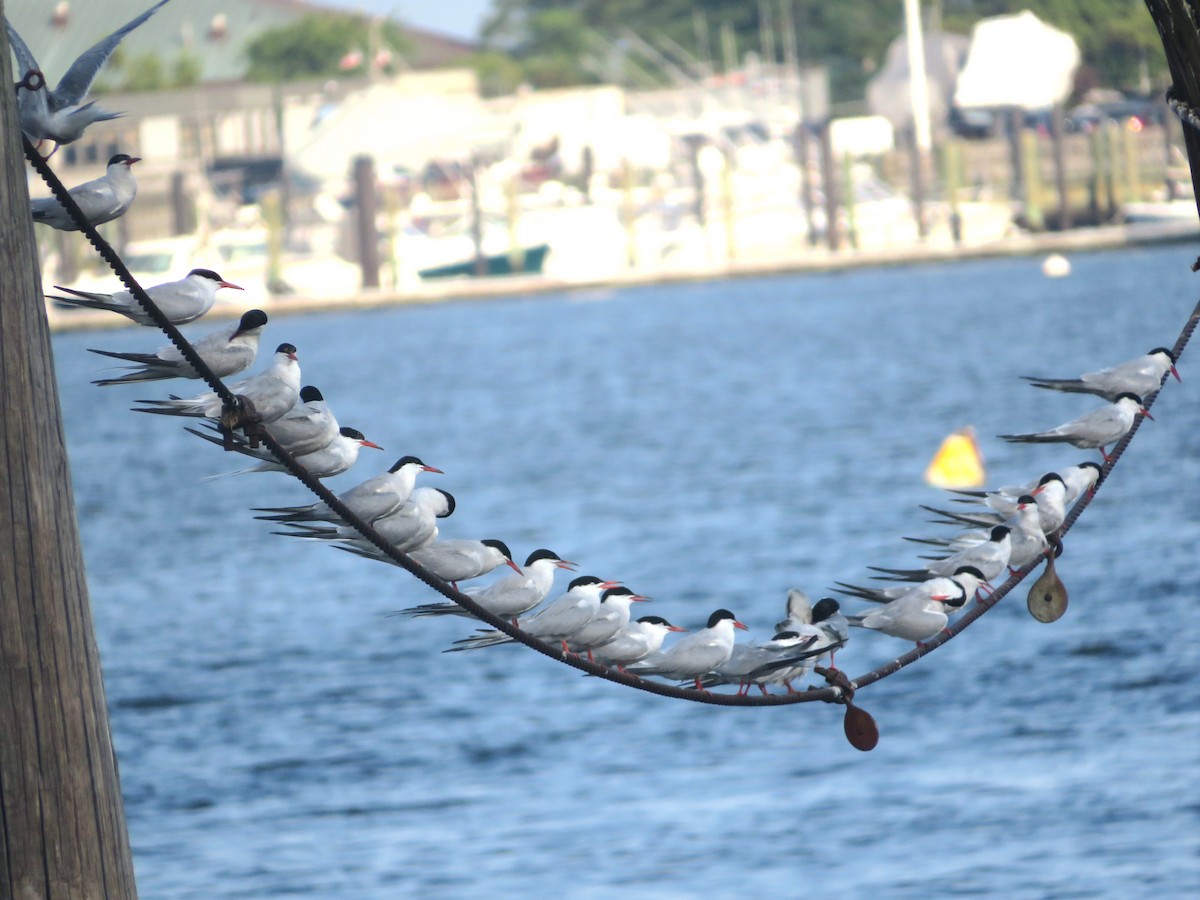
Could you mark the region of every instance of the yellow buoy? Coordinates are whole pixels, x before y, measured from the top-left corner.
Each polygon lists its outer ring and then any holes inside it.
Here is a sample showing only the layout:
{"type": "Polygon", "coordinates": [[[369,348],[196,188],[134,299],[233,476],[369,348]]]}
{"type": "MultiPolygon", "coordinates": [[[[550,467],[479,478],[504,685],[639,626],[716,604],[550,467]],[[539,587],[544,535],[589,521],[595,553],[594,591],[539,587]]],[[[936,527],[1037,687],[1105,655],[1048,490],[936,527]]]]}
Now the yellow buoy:
{"type": "Polygon", "coordinates": [[[973,427],[968,426],[950,434],[944,439],[925,472],[925,481],[933,486],[945,489],[961,489],[981,487],[985,484],[986,474],[982,456],[977,443],[973,427]]]}

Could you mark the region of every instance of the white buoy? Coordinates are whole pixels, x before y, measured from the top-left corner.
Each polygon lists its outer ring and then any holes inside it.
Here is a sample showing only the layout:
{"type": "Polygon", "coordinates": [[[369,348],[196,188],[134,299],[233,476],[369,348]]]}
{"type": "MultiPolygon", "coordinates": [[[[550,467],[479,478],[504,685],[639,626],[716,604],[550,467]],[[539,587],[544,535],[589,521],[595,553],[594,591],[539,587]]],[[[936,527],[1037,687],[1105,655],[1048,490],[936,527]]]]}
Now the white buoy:
{"type": "Polygon", "coordinates": [[[1071,273],[1071,265],[1069,260],[1064,256],[1055,252],[1046,257],[1043,262],[1042,267],[1043,274],[1047,277],[1053,278],[1064,277],[1071,273]]]}

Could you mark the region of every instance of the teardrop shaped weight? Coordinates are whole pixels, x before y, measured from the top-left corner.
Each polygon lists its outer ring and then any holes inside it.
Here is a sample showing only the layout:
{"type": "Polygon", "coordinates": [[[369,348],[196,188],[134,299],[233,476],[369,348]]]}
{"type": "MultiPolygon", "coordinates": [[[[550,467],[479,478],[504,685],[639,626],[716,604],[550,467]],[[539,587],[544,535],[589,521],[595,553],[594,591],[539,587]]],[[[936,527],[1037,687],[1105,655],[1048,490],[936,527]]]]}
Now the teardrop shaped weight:
{"type": "Polygon", "coordinates": [[[1053,558],[1048,558],[1045,570],[1030,589],[1027,601],[1029,612],[1038,622],[1047,623],[1056,621],[1065,613],[1068,603],[1068,595],[1065,586],[1056,573],[1053,558]]]}
{"type": "Polygon", "coordinates": [[[844,719],[844,732],[849,742],[855,749],[865,752],[874,749],[879,739],[879,733],[877,725],[872,716],[864,710],[851,704],[847,704],[844,719]]]}

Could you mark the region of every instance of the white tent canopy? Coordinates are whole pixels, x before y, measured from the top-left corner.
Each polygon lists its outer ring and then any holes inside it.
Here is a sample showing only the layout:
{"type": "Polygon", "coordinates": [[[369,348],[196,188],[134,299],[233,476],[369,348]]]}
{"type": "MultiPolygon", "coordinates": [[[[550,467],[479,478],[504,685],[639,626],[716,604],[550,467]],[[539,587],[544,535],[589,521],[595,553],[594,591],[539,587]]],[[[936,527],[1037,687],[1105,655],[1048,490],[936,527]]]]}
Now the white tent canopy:
{"type": "Polygon", "coordinates": [[[1019,14],[982,20],[975,26],[965,66],[958,79],[954,97],[955,105],[962,108],[1018,107],[1024,109],[1044,109],[1064,100],[1072,91],[1075,72],[1080,62],[1079,46],[1071,35],[1045,24],[1027,9],[1019,14]]]}

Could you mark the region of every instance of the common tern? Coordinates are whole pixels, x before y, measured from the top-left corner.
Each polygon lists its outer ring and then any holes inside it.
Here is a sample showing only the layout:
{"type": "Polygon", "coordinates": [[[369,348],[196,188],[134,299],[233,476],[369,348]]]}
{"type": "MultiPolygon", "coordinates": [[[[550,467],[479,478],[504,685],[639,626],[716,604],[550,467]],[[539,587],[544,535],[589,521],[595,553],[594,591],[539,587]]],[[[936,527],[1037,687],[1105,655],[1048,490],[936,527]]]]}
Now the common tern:
{"type": "MultiPolygon", "coordinates": [[[[956,490],[952,492],[962,496],[955,501],[962,503],[980,503],[1010,515],[1021,495],[1030,494],[1039,486],[1041,479],[1022,485],[1001,487],[987,491],[956,490]]],[[[1093,488],[1099,479],[1102,469],[1100,464],[1090,460],[1073,466],[1063,467],[1056,470],[1065,486],[1064,504],[1069,507],[1082,495],[1093,488]]]]}
{"type": "Polygon", "coordinates": [[[896,580],[922,582],[937,576],[950,576],[961,567],[970,566],[979,570],[985,582],[990,582],[1005,571],[1009,563],[1012,547],[1010,526],[997,524],[990,531],[987,538],[944,557],[933,558],[923,569],[900,569],[871,566],[867,568],[885,574],[879,580],[896,580]]]}
{"type": "Polygon", "coordinates": [[[812,609],[812,623],[799,622],[795,629],[784,629],[782,633],[796,634],[802,641],[797,646],[799,652],[763,664],[748,674],[753,679],[771,675],[773,683],[782,683],[792,692],[791,681],[804,676],[828,655],[830,668],[835,668],[834,661],[835,652],[849,642],[849,624],[846,618],[840,611],[840,605],[836,599],[826,597],[820,600],[812,609]]]}
{"type": "MultiPolygon", "coordinates": [[[[338,495],[338,499],[359,518],[371,523],[400,509],[413,493],[417,476],[422,472],[442,474],[442,470],[424,464],[419,458],[410,455],[399,458],[387,472],[373,477],[338,495]]],[[[322,501],[311,505],[276,508],[256,508],[255,512],[270,513],[256,518],[281,523],[327,522],[345,524],[329,505],[322,501]]]]}
{"type": "Polygon", "coordinates": [[[495,539],[474,540],[470,539],[452,539],[443,541],[436,541],[410,553],[410,558],[439,578],[456,586],[458,582],[469,580],[487,574],[502,565],[507,565],[520,575],[522,569],[511,559],[511,552],[503,541],[495,539]]]}
{"type": "Polygon", "coordinates": [[[901,599],[915,595],[934,599],[947,604],[954,609],[958,609],[974,597],[980,585],[984,580],[982,572],[971,566],[962,566],[951,576],[934,576],[918,584],[905,584],[888,588],[878,588],[835,582],[839,587],[837,592],[888,606],[901,599]]]}
{"type": "Polygon", "coordinates": [[[632,603],[646,601],[650,598],[637,594],[627,587],[621,586],[613,586],[604,591],[601,595],[599,608],[595,616],[584,626],[576,631],[567,641],[567,649],[575,653],[586,652],[588,659],[594,661],[594,649],[605,644],[612,639],[629,623],[632,603]]]}
{"type": "Polygon", "coordinates": [[[1159,390],[1166,376],[1170,374],[1182,381],[1175,366],[1176,360],[1171,350],[1160,346],[1144,355],[1098,371],[1084,374],[1074,379],[1056,379],[1022,376],[1036,387],[1066,392],[1095,394],[1113,402],[1123,393],[1131,393],[1139,397],[1148,397],[1159,390]]]}
{"type": "Polygon", "coordinates": [[[267,431],[294,456],[311,454],[328,446],[339,434],[339,425],[321,392],[315,386],[307,385],[300,390],[298,403],[267,426],[267,431]]]}
{"type": "MultiPolygon", "coordinates": [[[[567,591],[533,614],[517,620],[516,626],[525,634],[546,642],[561,644],[564,653],[568,652],[569,641],[595,618],[600,609],[602,592],[618,586],[618,582],[604,581],[597,577],[585,575],[571,580],[567,591]]],[[[447,652],[475,649],[515,641],[512,637],[495,630],[488,630],[476,635],[457,641],[447,652]]]]}
{"type": "MultiPolygon", "coordinates": [[[[266,313],[259,309],[253,309],[244,313],[236,324],[224,326],[197,339],[192,346],[203,361],[216,376],[223,379],[241,373],[252,365],[257,354],[262,330],[268,320],[266,313]]],[[[90,349],[93,353],[138,364],[129,373],[118,377],[97,380],[92,383],[103,386],[177,378],[196,379],[200,377],[193,367],[185,361],[181,351],[171,343],[153,354],[132,353],[90,349]]]]}
{"type": "MultiPolygon", "coordinates": [[[[227,385],[232,394],[247,398],[253,405],[255,413],[263,424],[269,425],[282,417],[293,408],[299,398],[301,375],[295,346],[285,342],[276,348],[272,364],[267,370],[227,385]]],[[[220,418],[223,411],[223,400],[214,392],[208,392],[191,398],[181,398],[173,395],[167,400],[138,400],[134,402],[145,404],[145,408],[134,408],[138,412],[187,417],[220,418]]]]}
{"type": "Polygon", "coordinates": [[[661,616],[644,616],[634,622],[630,622],[608,642],[594,649],[593,654],[595,661],[604,665],[617,667],[619,671],[625,671],[625,666],[639,661],[655,653],[660,649],[666,634],[673,632],[682,632],[687,629],[673,625],[661,616]]]}
{"type": "Polygon", "coordinates": [[[981,574],[965,567],[952,578],[936,578],[911,588],[890,602],[862,614],[846,617],[850,625],[877,631],[902,639],[914,641],[919,645],[947,628],[949,617],[947,610],[959,610],[973,598],[982,580],[981,574]]]}
{"type": "MultiPolygon", "coordinates": [[[[526,558],[521,574],[508,574],[489,585],[467,589],[465,593],[481,606],[498,617],[516,622],[518,617],[538,606],[548,596],[558,569],[572,570],[576,563],[561,558],[549,549],[538,549],[526,558]]],[[[417,617],[452,615],[471,616],[468,612],[456,603],[442,602],[421,605],[403,610],[402,614],[417,617]]]]}
{"type": "MultiPolygon", "coordinates": [[[[97,226],[118,218],[128,210],[136,195],[137,184],[131,168],[140,158],[118,153],[109,160],[105,175],[69,190],[70,195],[91,225],[97,226]]],[[[48,197],[31,200],[31,211],[34,222],[44,224],[61,231],[79,231],[77,223],[62,204],[55,197],[48,197]]]]}
{"type": "Polygon", "coordinates": [[[813,610],[808,596],[805,592],[797,588],[793,588],[788,591],[785,608],[785,618],[775,625],[775,632],[794,631],[798,626],[811,624],[813,610]]]}
{"type": "MultiPolygon", "coordinates": [[[[243,290],[240,286],[223,280],[221,276],[211,269],[192,269],[182,280],[155,285],[145,290],[150,298],[173,325],[187,324],[203,316],[213,307],[217,290],[224,288],[243,290]]],[[[123,290],[109,294],[81,291],[56,285],[56,289],[73,296],[45,295],[51,299],[71,305],[114,312],[124,316],[141,325],[156,327],[154,322],[129,291],[123,290]]]]}
{"type": "Polygon", "coordinates": [[[25,84],[17,91],[17,103],[21,129],[31,141],[39,143],[50,139],[60,146],[77,140],[92,123],[116,118],[124,114],[108,112],[83,101],[100,69],[124,37],[143,23],[169,0],[161,0],[153,6],[91,47],[75,60],[52,91],[48,85],[36,59],[22,38],[6,19],[5,25],[18,66],[18,75],[25,84]]]}
{"type": "MultiPolygon", "coordinates": [[[[379,536],[397,550],[405,553],[425,547],[434,541],[438,535],[437,520],[451,516],[456,506],[456,501],[449,492],[436,488],[421,486],[413,489],[408,499],[395,511],[370,523],[379,536]]],[[[316,526],[296,522],[290,524],[294,531],[274,533],[288,536],[338,542],[340,547],[363,556],[381,559],[385,556],[370,542],[349,525],[328,525],[316,526]]]]}
{"type": "Polygon", "coordinates": [[[659,651],[634,664],[627,666],[627,672],[639,675],[655,675],[677,681],[684,680],[693,680],[696,690],[703,690],[701,679],[728,660],[734,647],[734,629],[746,630],[746,626],[737,620],[731,611],[719,609],[712,613],[705,628],[684,637],[667,649],[659,651]]]}
{"type": "MultiPolygon", "coordinates": [[[[1027,495],[1034,498],[1039,514],[1040,527],[1045,534],[1053,534],[1065,520],[1067,487],[1062,477],[1054,472],[1046,474],[1027,495]]],[[[923,509],[941,515],[946,521],[985,527],[1003,523],[1016,513],[1020,503],[1020,498],[1013,502],[994,501],[994,512],[967,513],[941,509],[923,505],[923,509]]]]}
{"type": "MultiPolygon", "coordinates": [[[[1019,501],[1017,512],[1005,522],[1009,529],[1010,551],[1008,565],[1010,571],[1015,572],[1046,553],[1049,548],[1049,542],[1041,527],[1041,516],[1033,496],[1025,495],[1019,501]]],[[[955,553],[990,540],[990,532],[974,530],[961,533],[950,539],[927,539],[905,538],[913,542],[945,547],[955,553]]]]}
{"type": "MultiPolygon", "coordinates": [[[[734,645],[728,660],[715,668],[711,673],[702,677],[699,684],[705,688],[723,684],[739,684],[738,696],[747,695],[751,687],[757,684],[763,695],[768,695],[767,684],[783,684],[788,680],[788,674],[802,657],[819,640],[816,635],[802,636],[796,631],[777,632],[771,639],[761,643],[743,643],[734,645]]],[[[824,653],[823,648],[811,651],[815,656],[824,653]]],[[[794,693],[794,689],[787,683],[788,693],[794,693]]]]}
{"type": "MultiPolygon", "coordinates": [[[[295,461],[306,469],[311,476],[320,479],[328,478],[346,471],[354,465],[362,447],[384,449],[366,438],[361,432],[354,428],[342,426],[326,446],[308,453],[293,454],[295,461]]],[[[247,443],[234,441],[233,451],[262,459],[257,465],[229,472],[206,476],[205,481],[236,475],[273,472],[288,472],[288,468],[275,459],[265,445],[253,450],[247,443]]],[[[212,443],[220,445],[224,443],[222,439],[191,428],[184,429],[212,443]]]]}
{"type": "Polygon", "coordinates": [[[1130,430],[1138,414],[1154,419],[1144,407],[1141,397],[1132,393],[1124,392],[1117,395],[1114,401],[1091,411],[1076,419],[1044,432],[998,435],[1003,439],[1010,442],[1041,443],[1065,442],[1081,449],[1099,449],[1106,462],[1110,459],[1105,447],[1122,439],[1130,430]]]}

